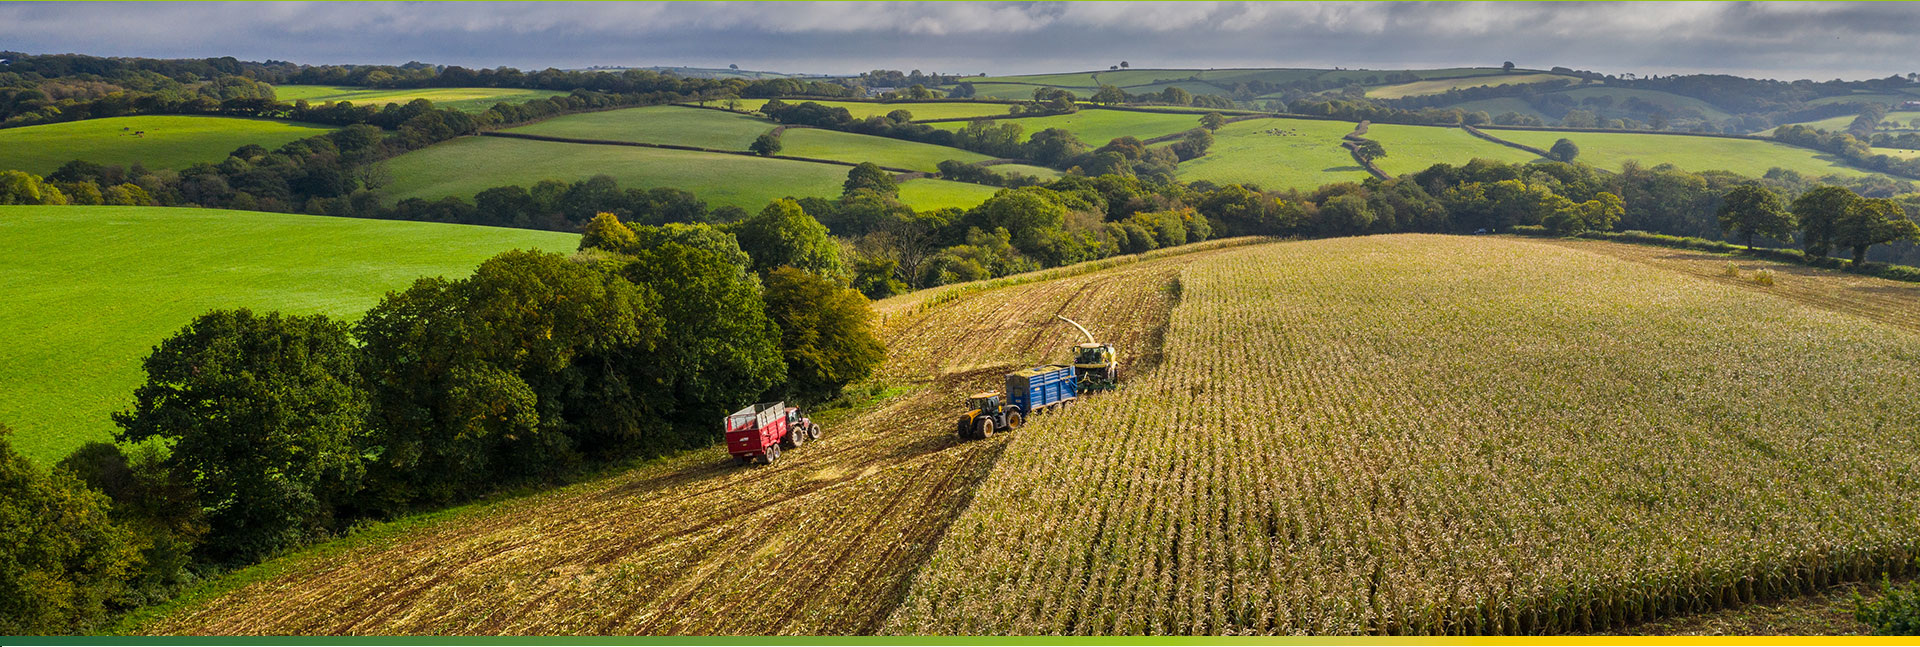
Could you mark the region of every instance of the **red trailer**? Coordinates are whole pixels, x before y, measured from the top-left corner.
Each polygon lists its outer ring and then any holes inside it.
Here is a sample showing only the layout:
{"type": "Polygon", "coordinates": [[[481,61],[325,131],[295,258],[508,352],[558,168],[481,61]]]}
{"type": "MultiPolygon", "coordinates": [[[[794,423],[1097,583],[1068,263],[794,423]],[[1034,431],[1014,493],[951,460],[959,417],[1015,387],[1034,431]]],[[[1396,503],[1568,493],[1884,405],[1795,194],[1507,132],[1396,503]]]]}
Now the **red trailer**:
{"type": "Polygon", "coordinates": [[[729,453],[744,465],[757,459],[769,464],[780,458],[783,449],[795,449],[809,440],[820,438],[821,430],[795,407],[788,407],[782,402],[753,404],[728,416],[724,422],[725,440],[729,453]]]}

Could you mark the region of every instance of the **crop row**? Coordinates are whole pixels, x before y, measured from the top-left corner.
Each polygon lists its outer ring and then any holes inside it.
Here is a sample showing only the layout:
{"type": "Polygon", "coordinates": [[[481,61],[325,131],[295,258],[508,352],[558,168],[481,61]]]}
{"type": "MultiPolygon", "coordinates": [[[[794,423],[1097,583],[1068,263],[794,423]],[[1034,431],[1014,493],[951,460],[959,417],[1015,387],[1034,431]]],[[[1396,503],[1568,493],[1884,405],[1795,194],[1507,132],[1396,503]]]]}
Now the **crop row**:
{"type": "Polygon", "coordinates": [[[1919,402],[1920,338],[1902,330],[1638,264],[1538,243],[1431,236],[1390,236],[1271,245],[1216,254],[1183,269],[1184,300],[1170,322],[1164,365],[1112,394],[1031,424],[1016,437],[886,627],[897,633],[1134,634],[1140,633],[1495,634],[1596,631],[1662,616],[1785,596],[1909,566],[1920,543],[1919,402]]]}

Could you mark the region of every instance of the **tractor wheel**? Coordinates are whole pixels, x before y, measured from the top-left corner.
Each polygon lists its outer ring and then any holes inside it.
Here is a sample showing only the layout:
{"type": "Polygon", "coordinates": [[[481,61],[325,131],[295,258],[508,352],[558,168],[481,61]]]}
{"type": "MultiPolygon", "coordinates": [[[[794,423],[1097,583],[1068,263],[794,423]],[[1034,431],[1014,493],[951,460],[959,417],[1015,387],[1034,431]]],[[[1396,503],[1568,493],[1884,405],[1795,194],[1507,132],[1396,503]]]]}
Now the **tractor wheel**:
{"type": "Polygon", "coordinates": [[[785,449],[795,449],[804,444],[807,439],[806,434],[804,429],[790,429],[781,442],[785,449]]]}
{"type": "Polygon", "coordinates": [[[767,447],[763,456],[765,463],[770,465],[779,459],[782,452],[780,444],[774,444],[767,447]]]}
{"type": "Polygon", "coordinates": [[[1009,431],[1017,429],[1021,427],[1024,421],[1022,414],[1016,412],[1014,413],[1009,413],[1007,417],[1007,426],[1009,431]]]}
{"type": "Polygon", "coordinates": [[[975,439],[984,439],[992,436],[995,428],[993,421],[989,418],[983,416],[977,420],[973,437],[975,439]]]}
{"type": "Polygon", "coordinates": [[[809,424],[807,430],[809,439],[816,440],[820,438],[822,431],[820,427],[816,424],[809,424]]]}
{"type": "Polygon", "coordinates": [[[976,438],[974,434],[975,428],[975,421],[969,419],[963,418],[958,421],[956,429],[956,435],[963,440],[970,440],[976,438]]]}

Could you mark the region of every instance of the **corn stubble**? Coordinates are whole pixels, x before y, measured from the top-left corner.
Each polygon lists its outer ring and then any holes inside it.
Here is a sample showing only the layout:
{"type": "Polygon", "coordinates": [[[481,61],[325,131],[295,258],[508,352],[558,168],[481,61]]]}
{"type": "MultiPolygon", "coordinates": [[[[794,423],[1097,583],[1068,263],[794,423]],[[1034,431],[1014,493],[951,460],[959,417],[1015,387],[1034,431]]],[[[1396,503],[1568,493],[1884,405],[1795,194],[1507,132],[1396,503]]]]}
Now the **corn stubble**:
{"type": "Polygon", "coordinates": [[[1128,265],[1121,269],[974,293],[932,309],[911,300],[878,304],[891,350],[883,380],[911,388],[868,412],[826,420],[824,438],[792,451],[773,466],[736,467],[718,446],[598,480],[465,513],[386,541],[337,554],[291,558],[282,573],[141,626],[141,633],[222,634],[848,634],[876,632],[1006,444],[1006,438],[963,444],[950,427],[968,390],[994,387],[1006,368],[1063,359],[1078,334],[1051,317],[1057,312],[1095,322],[1129,347],[1140,348],[1163,326],[1172,304],[1167,288],[1179,266],[1213,251],[1128,265]]]}
{"type": "Polygon", "coordinates": [[[1909,568],[1920,542],[1920,398],[1920,338],[1911,331],[1737,285],[1545,243],[1438,236],[1385,236],[1269,245],[1220,253],[1181,269],[1184,302],[1173,313],[1162,366],[1063,415],[1036,419],[1011,442],[884,628],[891,633],[972,634],[1509,634],[1599,631],[1647,619],[1802,593],[1831,583],[1909,568]]]}

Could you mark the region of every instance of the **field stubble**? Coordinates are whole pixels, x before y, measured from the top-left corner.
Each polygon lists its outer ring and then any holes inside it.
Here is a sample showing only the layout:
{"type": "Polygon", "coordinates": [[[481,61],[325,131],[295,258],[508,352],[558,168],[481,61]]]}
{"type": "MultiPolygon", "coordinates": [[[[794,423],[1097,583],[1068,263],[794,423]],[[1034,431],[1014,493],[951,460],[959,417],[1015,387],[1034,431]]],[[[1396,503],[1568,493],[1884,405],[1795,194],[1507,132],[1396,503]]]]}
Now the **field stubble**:
{"type": "Polygon", "coordinates": [[[914,309],[886,319],[890,353],[882,380],[911,388],[870,411],[826,423],[826,435],[767,467],[738,468],[718,448],[682,455],[611,477],[493,506],[357,549],[282,559],[278,575],[193,605],[137,629],[146,634],[868,634],[878,629],[918,568],[1001,452],[1006,436],[972,444],[957,440],[950,427],[968,390],[993,387],[1004,369],[1062,359],[1078,334],[1053,315],[1074,316],[1133,353],[1155,341],[1175,298],[1168,287],[1178,266],[1218,251],[1204,251],[1071,278],[980,292],[941,307],[921,310],[914,299],[880,303],[878,310],[914,309]]]}

